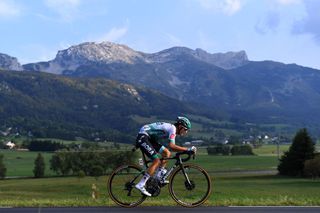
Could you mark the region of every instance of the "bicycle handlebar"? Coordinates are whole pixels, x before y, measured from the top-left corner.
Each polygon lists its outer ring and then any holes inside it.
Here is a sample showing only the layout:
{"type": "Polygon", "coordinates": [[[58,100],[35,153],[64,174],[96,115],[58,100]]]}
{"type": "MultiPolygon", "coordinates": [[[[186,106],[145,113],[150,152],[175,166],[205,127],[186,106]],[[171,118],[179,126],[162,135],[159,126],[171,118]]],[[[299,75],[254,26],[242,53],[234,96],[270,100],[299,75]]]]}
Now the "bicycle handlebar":
{"type": "MultiPolygon", "coordinates": [[[[181,161],[184,162],[189,161],[192,155],[193,159],[195,159],[195,155],[197,155],[192,151],[184,151],[182,152],[177,152],[175,155],[175,157],[167,158],[161,158],[161,160],[175,159],[179,159],[181,155],[189,155],[185,158],[181,158],[181,161]]],[[[133,147],[131,151],[134,152],[137,150],[137,147],[133,147]]],[[[147,163],[152,162],[150,159],[150,161],[146,160],[144,161],[147,163]]],[[[142,153],[144,157],[144,153],[142,151],[142,153]]]]}
{"type": "Polygon", "coordinates": [[[195,158],[195,153],[192,151],[182,151],[184,152],[180,152],[176,153],[176,158],[179,158],[181,154],[182,155],[186,154],[189,155],[185,158],[181,158],[181,161],[184,162],[189,161],[192,155],[194,160],[195,158]]]}

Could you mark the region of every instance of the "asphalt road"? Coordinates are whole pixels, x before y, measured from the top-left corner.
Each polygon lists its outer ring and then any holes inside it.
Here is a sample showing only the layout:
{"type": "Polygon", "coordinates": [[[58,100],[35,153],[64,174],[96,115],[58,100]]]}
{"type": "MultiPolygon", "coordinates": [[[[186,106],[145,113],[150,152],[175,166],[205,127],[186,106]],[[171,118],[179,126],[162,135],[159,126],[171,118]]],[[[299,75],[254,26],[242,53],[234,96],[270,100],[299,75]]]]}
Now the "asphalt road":
{"type": "Polygon", "coordinates": [[[170,212],[179,213],[191,212],[204,213],[247,213],[245,212],[254,213],[290,213],[306,213],[304,212],[319,213],[320,211],[320,207],[199,207],[191,209],[180,207],[138,207],[129,209],[118,207],[90,207],[68,208],[14,208],[10,208],[0,207],[0,212],[7,213],[109,213],[140,212],[144,213],[148,212],[152,213],[159,212],[172,213],[170,212]]]}

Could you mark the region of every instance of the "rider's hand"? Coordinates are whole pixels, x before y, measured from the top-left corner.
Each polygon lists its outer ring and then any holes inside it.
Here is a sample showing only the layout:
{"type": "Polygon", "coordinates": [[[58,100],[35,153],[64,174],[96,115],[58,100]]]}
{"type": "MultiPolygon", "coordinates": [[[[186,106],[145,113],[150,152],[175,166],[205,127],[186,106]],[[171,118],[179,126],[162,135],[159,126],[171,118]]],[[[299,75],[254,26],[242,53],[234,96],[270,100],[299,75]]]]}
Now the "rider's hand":
{"type": "Polygon", "coordinates": [[[197,148],[194,146],[193,146],[189,148],[188,147],[188,151],[192,151],[195,155],[197,151],[197,148]]]}

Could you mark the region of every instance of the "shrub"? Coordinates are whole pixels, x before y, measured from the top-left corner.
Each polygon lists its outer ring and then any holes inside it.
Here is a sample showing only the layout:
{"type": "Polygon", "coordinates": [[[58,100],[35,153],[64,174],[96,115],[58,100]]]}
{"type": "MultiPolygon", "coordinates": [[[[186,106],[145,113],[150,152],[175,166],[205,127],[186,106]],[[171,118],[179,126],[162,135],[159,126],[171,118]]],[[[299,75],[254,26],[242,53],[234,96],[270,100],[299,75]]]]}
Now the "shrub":
{"type": "Polygon", "coordinates": [[[308,177],[317,178],[315,177],[320,177],[320,156],[318,156],[313,159],[307,160],[306,160],[304,164],[304,175],[308,177]]]}
{"type": "Polygon", "coordinates": [[[4,163],[3,164],[3,159],[4,157],[1,153],[0,155],[0,179],[4,179],[6,176],[7,169],[4,163]]]}
{"type": "Polygon", "coordinates": [[[85,177],[86,175],[84,171],[82,170],[81,169],[78,173],[78,178],[80,179],[85,177]]]}
{"type": "Polygon", "coordinates": [[[252,152],[252,147],[249,145],[236,145],[232,147],[231,152],[232,155],[254,155],[253,150],[252,152]]]}
{"type": "Polygon", "coordinates": [[[95,166],[94,166],[91,168],[90,175],[96,177],[94,178],[98,179],[98,177],[102,176],[104,172],[104,170],[102,166],[98,165],[97,165],[95,166]]]}
{"type": "Polygon", "coordinates": [[[231,148],[230,147],[229,145],[219,145],[212,147],[208,147],[207,150],[208,154],[211,155],[221,155],[219,154],[225,155],[229,155],[230,153],[231,148]]]}

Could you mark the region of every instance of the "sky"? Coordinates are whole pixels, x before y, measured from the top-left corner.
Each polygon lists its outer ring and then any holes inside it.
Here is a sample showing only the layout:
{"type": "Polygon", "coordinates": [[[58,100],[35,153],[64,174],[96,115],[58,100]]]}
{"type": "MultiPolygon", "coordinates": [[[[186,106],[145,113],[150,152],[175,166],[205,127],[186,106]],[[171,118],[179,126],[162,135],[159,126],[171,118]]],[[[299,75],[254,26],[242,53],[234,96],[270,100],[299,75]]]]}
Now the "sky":
{"type": "Polygon", "coordinates": [[[21,64],[50,60],[54,59],[57,51],[85,42],[96,42],[109,41],[126,45],[135,50],[147,53],[153,53],[176,46],[183,46],[193,49],[200,48],[210,53],[246,50],[249,60],[256,61],[271,60],[286,63],[294,63],[304,66],[320,69],[320,0],[0,0],[0,53],[4,53],[17,58],[21,64]]]}

